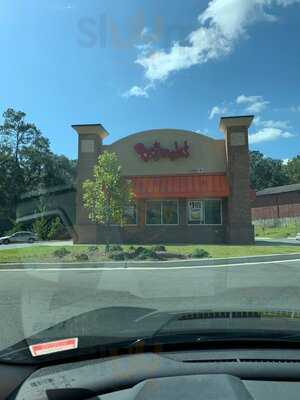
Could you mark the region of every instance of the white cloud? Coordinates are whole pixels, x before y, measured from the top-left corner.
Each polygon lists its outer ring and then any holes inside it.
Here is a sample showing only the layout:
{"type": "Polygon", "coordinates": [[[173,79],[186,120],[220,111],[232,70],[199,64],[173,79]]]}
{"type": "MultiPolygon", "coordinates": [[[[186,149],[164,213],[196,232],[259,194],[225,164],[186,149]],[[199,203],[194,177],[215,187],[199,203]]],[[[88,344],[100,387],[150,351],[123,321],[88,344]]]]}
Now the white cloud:
{"type": "Polygon", "coordinates": [[[237,104],[246,106],[245,111],[251,113],[259,113],[263,111],[267,106],[269,102],[264,100],[262,96],[249,96],[241,95],[237,97],[236,102],[237,104]]]}
{"type": "Polygon", "coordinates": [[[143,88],[139,86],[133,86],[132,88],[127,91],[123,94],[123,97],[129,98],[130,97],[141,97],[148,98],[149,96],[148,92],[146,91],[150,88],[148,87],[143,88]]]}
{"type": "MultiPolygon", "coordinates": [[[[300,0],[211,0],[208,4],[207,8],[198,16],[199,28],[191,32],[183,43],[176,42],[167,50],[163,49],[154,51],[149,54],[143,53],[139,54],[135,62],[144,68],[145,77],[150,81],[162,81],[168,78],[171,73],[188,68],[195,65],[205,63],[211,60],[215,60],[232,52],[238,40],[247,34],[247,28],[256,21],[263,20],[269,22],[273,22],[278,19],[266,11],[273,5],[286,6],[300,2],[300,0]]],[[[261,109],[253,105],[251,113],[261,109]]]]}
{"type": "Polygon", "coordinates": [[[237,104],[254,103],[262,100],[262,96],[251,96],[241,95],[237,97],[236,102],[237,104]]]}
{"type": "Polygon", "coordinates": [[[140,35],[142,36],[140,37],[144,37],[149,35],[150,31],[151,30],[147,27],[144,27],[142,30],[140,35]]]}
{"type": "Polygon", "coordinates": [[[146,55],[147,54],[151,51],[153,47],[151,42],[147,43],[146,43],[135,45],[136,48],[142,53],[146,55]]]}
{"type": "Polygon", "coordinates": [[[256,115],[253,121],[254,124],[256,125],[260,125],[261,123],[261,118],[258,114],[257,117],[256,115]]]}
{"type": "Polygon", "coordinates": [[[296,3],[300,3],[300,0],[276,0],[277,4],[282,6],[286,6],[285,7],[296,3]]]}
{"type": "Polygon", "coordinates": [[[254,119],[254,123],[259,126],[261,126],[267,128],[278,128],[283,130],[292,128],[289,121],[281,120],[262,120],[259,116],[254,119]]]}
{"type": "Polygon", "coordinates": [[[289,109],[293,112],[300,112],[300,105],[298,106],[293,106],[289,109]]]}
{"type": "Polygon", "coordinates": [[[277,128],[263,128],[257,132],[249,135],[249,141],[251,144],[255,144],[268,141],[273,141],[281,138],[285,138],[286,139],[294,137],[295,135],[290,132],[277,128]]]}
{"type": "Polygon", "coordinates": [[[227,112],[227,108],[225,107],[214,106],[209,112],[209,118],[210,120],[214,118],[216,115],[220,115],[225,113],[227,112]]]}

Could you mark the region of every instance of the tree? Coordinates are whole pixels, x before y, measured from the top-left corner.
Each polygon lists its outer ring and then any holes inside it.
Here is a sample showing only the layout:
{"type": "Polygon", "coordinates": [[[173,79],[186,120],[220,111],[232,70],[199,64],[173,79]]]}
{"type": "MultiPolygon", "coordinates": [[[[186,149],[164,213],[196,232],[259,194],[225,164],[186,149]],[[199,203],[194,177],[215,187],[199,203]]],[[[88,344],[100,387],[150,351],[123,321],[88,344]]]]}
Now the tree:
{"type": "Polygon", "coordinates": [[[0,149],[0,235],[4,234],[8,230],[12,227],[14,219],[14,214],[11,210],[11,202],[10,200],[13,194],[10,189],[10,183],[13,178],[10,172],[10,161],[3,154],[0,149]]]}
{"type": "MultiPolygon", "coordinates": [[[[114,223],[122,225],[122,223],[124,208],[132,203],[133,198],[133,194],[130,182],[122,177],[122,170],[117,155],[108,151],[104,151],[98,158],[97,162],[94,168],[93,179],[89,179],[83,182],[83,203],[88,212],[89,219],[93,222],[106,225],[109,234],[111,224],[114,223]]],[[[107,233],[106,252],[109,251],[110,241],[110,237],[107,233]]]]}
{"type": "Polygon", "coordinates": [[[22,171],[22,155],[24,148],[33,144],[34,142],[41,134],[34,124],[25,122],[25,113],[8,108],[3,114],[4,122],[0,127],[0,143],[2,150],[4,150],[10,159],[10,167],[9,171],[11,180],[9,189],[10,195],[11,209],[15,210],[20,193],[25,187],[24,177],[22,171]]]}
{"type": "Polygon", "coordinates": [[[0,126],[0,227],[1,234],[13,225],[16,215],[16,208],[21,196],[25,192],[29,192],[41,188],[46,189],[54,186],[71,184],[75,181],[76,165],[76,161],[73,161],[62,155],[56,155],[50,149],[49,139],[45,138],[35,124],[26,122],[26,114],[21,111],[16,111],[11,108],[3,113],[3,122],[0,126]]]}
{"type": "Polygon", "coordinates": [[[273,159],[269,157],[265,157],[263,154],[258,151],[251,151],[250,154],[250,180],[252,189],[261,190],[265,188],[284,185],[289,184],[289,178],[284,167],[282,160],[273,159]]]}
{"type": "Polygon", "coordinates": [[[3,143],[11,150],[16,165],[20,165],[20,161],[22,152],[25,146],[31,145],[37,138],[41,136],[40,132],[34,124],[25,122],[25,118],[26,114],[20,111],[16,111],[10,108],[3,113],[4,122],[2,126],[0,126],[0,131],[2,138],[3,143]]]}
{"type": "Polygon", "coordinates": [[[300,183],[300,155],[298,155],[298,156],[288,161],[287,165],[285,167],[286,173],[289,179],[289,181],[291,184],[300,183]]]}

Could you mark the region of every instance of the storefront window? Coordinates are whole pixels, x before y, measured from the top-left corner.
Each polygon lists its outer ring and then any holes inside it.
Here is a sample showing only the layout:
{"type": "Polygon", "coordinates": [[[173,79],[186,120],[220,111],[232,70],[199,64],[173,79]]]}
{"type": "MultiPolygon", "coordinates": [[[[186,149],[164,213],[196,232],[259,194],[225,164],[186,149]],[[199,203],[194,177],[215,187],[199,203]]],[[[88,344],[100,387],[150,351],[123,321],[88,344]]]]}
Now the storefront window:
{"type": "Polygon", "coordinates": [[[217,200],[190,200],[188,203],[188,224],[193,225],[205,224],[208,225],[219,225],[222,223],[221,214],[221,200],[215,199],[217,200]]]}
{"type": "Polygon", "coordinates": [[[221,201],[219,200],[206,200],[205,203],[205,224],[218,225],[222,223],[221,220],[221,201]]]}
{"type": "Polygon", "coordinates": [[[154,224],[161,224],[161,202],[159,201],[148,201],[146,204],[146,223],[149,224],[153,225],[154,224]]]}
{"type": "MultiPolygon", "coordinates": [[[[122,225],[137,225],[137,208],[135,204],[124,208],[123,216],[122,221],[122,225]]],[[[112,220],[111,224],[114,225],[121,226],[120,221],[112,220]]]]}
{"type": "Polygon", "coordinates": [[[165,224],[171,225],[174,224],[178,224],[178,202],[176,201],[163,201],[162,204],[162,223],[165,224]]]}
{"type": "Polygon", "coordinates": [[[167,200],[165,201],[148,201],[146,204],[146,224],[153,225],[159,225],[163,224],[168,225],[178,225],[178,202],[175,200],[167,200]]]}
{"type": "Polygon", "coordinates": [[[133,206],[129,206],[124,209],[123,221],[124,225],[136,225],[137,223],[137,209],[136,205],[131,205],[133,206]]]}

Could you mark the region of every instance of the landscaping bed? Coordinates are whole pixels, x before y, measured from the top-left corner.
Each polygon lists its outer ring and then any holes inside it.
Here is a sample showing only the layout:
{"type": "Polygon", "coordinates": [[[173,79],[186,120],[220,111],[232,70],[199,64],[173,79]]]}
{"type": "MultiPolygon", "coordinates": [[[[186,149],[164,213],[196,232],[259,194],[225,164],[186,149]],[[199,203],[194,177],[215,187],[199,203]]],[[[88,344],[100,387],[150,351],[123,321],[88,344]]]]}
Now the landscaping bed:
{"type": "Polygon", "coordinates": [[[139,261],[153,261],[184,260],[206,258],[227,258],[279,254],[288,254],[300,252],[300,247],[285,245],[264,246],[260,245],[247,245],[243,246],[235,245],[172,245],[144,246],[114,245],[110,246],[110,251],[106,254],[104,245],[93,245],[53,246],[39,245],[37,244],[30,247],[6,249],[0,249],[0,263],[28,263],[32,262],[51,263],[80,262],[139,261]]]}

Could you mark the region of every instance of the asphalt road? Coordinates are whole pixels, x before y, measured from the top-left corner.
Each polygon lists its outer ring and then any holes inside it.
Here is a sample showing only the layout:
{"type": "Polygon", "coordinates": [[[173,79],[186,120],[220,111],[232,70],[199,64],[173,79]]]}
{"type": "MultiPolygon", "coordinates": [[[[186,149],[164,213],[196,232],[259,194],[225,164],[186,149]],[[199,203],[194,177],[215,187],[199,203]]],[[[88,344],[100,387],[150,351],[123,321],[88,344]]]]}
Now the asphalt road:
{"type": "Polygon", "coordinates": [[[270,307],[277,309],[300,309],[300,260],[280,262],[249,264],[239,266],[195,267],[178,269],[172,268],[153,269],[149,268],[141,269],[119,268],[94,270],[85,266],[82,270],[74,270],[71,266],[53,270],[29,270],[19,269],[14,265],[15,270],[0,270],[0,349],[4,348],[59,322],[83,312],[103,307],[118,306],[139,306],[165,310],[236,309],[241,307],[259,309],[270,307]]]}

